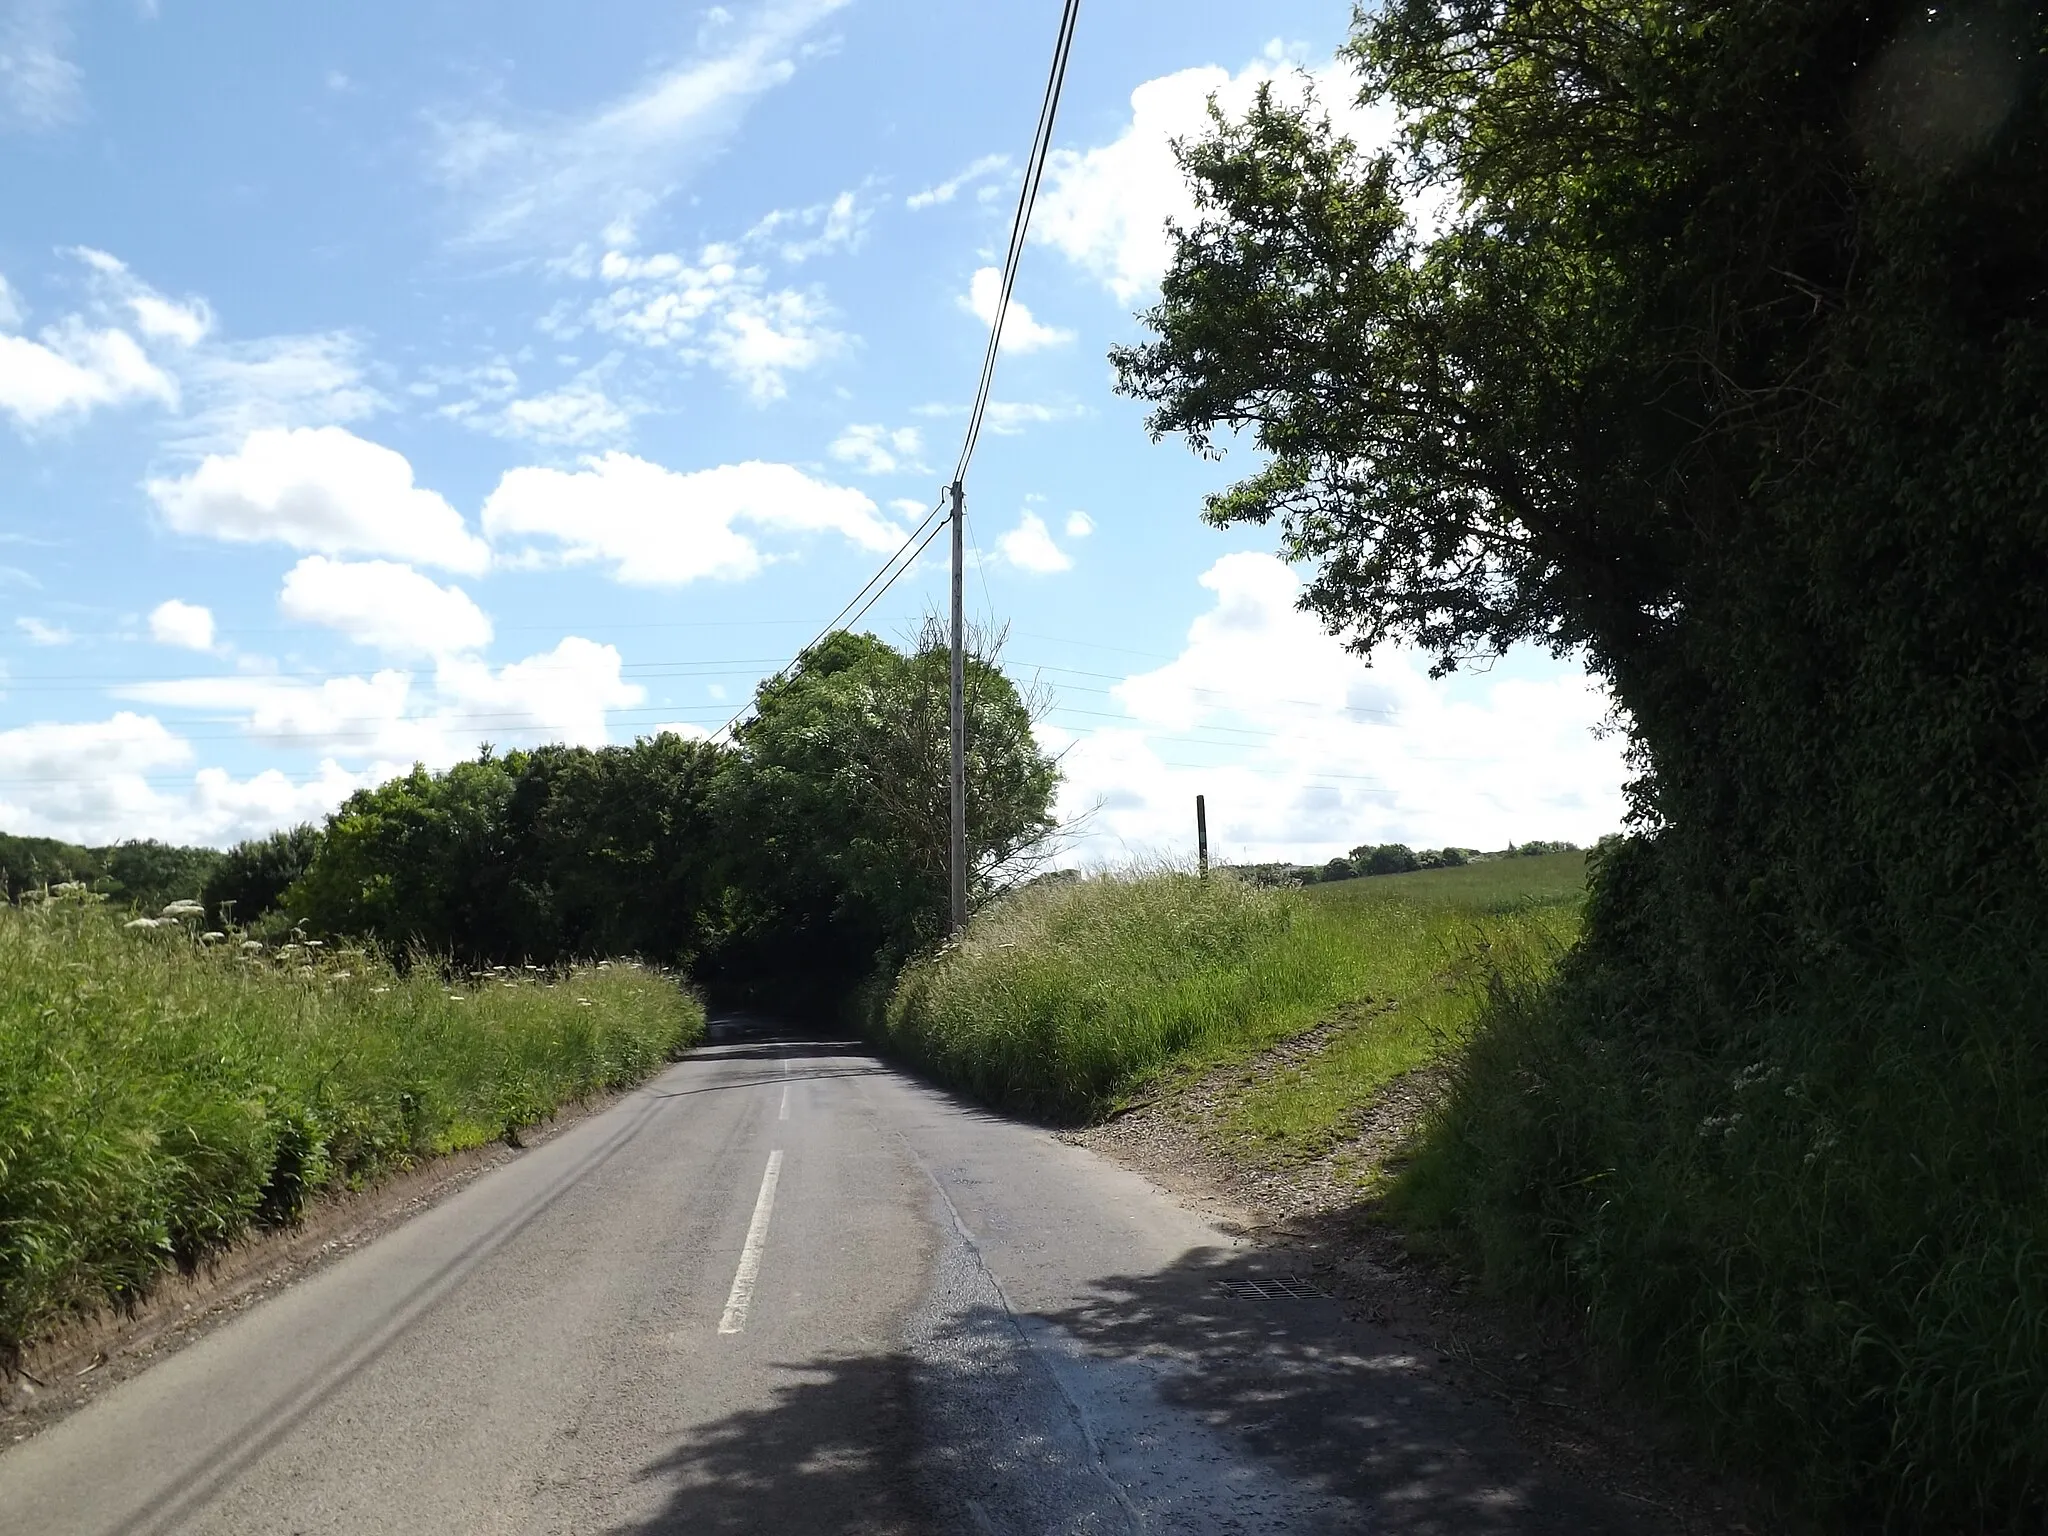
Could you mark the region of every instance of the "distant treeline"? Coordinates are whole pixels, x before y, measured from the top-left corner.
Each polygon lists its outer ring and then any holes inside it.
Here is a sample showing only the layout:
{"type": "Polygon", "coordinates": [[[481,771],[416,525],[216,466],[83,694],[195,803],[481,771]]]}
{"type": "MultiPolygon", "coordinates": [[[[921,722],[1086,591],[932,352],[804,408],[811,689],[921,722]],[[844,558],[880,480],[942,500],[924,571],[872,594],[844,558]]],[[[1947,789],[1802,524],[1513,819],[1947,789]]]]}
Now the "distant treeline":
{"type": "MultiPolygon", "coordinates": [[[[838,632],[758,691],[753,715],[726,745],[663,734],[607,749],[558,746],[478,757],[438,773],[422,768],[352,796],[321,826],[302,826],[220,852],[133,842],[98,851],[27,839],[0,839],[10,898],[35,886],[77,879],[148,912],[174,899],[200,899],[209,924],[271,936],[290,930],[370,941],[402,964],[417,954],[467,967],[632,956],[688,969],[715,988],[771,993],[784,1004],[822,1003],[939,936],[946,907],[948,796],[947,653],[941,635],[928,631],[907,654],[869,636],[838,632]]],[[[969,661],[969,821],[975,883],[983,894],[1032,869],[1032,854],[1050,834],[1057,767],[1034,743],[1030,707],[990,658],[969,661]]]]}
{"type": "Polygon", "coordinates": [[[1535,840],[1494,852],[1456,846],[1416,850],[1404,844],[1363,845],[1317,866],[1276,862],[1231,867],[1238,876],[1259,885],[1301,884],[1305,885],[1460,866],[1496,858],[1529,857],[1580,851],[1578,844],[1563,841],[1535,840]]]}
{"type": "Polygon", "coordinates": [[[129,840],[105,847],[86,847],[46,838],[13,836],[0,832],[0,885],[9,901],[18,901],[23,892],[64,883],[78,882],[116,902],[151,912],[176,899],[196,899],[227,857],[214,848],[176,846],[151,840],[129,840]]]}

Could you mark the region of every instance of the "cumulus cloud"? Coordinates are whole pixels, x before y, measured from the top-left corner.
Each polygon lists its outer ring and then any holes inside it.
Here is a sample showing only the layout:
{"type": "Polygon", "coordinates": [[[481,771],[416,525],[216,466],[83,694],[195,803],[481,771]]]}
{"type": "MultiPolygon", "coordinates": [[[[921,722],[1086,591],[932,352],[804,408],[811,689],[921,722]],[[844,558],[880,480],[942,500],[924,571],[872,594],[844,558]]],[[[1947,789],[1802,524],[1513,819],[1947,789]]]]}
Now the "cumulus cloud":
{"type": "Polygon", "coordinates": [[[112,327],[94,327],[77,315],[42,330],[38,339],[0,332],[0,410],[12,415],[21,426],[36,427],[63,418],[81,416],[94,408],[150,399],[174,408],[180,399],[177,384],[127,331],[112,327]]]}
{"type": "Polygon", "coordinates": [[[880,424],[850,424],[830,446],[831,457],[863,473],[879,475],[906,471],[929,472],[920,458],[923,451],[922,433],[915,427],[889,429],[880,424]]]}
{"type": "Polygon", "coordinates": [[[337,630],[353,640],[395,656],[441,657],[480,651],[492,641],[492,622],[468,595],[455,585],[441,586],[409,566],[385,561],[347,562],[316,555],[303,559],[286,575],[279,600],[281,610],[289,619],[337,630]]]}
{"type": "Polygon", "coordinates": [[[756,573],[767,559],[750,531],[760,534],[835,533],[866,550],[893,550],[903,533],[882,517],[873,500],[855,490],[818,481],[789,465],[751,462],[682,474],[617,451],[586,460],[575,472],[529,466],[508,472],[483,507],[483,528],[494,542],[526,541],[526,559],[609,564],[618,580],[633,585],[679,585],[701,579],[740,579],[756,573]]]}
{"type": "Polygon", "coordinates": [[[752,101],[794,77],[807,35],[848,0],[766,0],[743,19],[708,29],[698,56],[581,116],[450,114],[441,119],[434,169],[468,206],[467,241],[484,243],[520,239],[572,243],[586,231],[634,220],[661,202],[690,170],[724,143],[752,101]]]}
{"type": "Polygon", "coordinates": [[[1033,574],[1052,574],[1070,569],[1073,563],[1070,557],[1055,544],[1043,519],[1029,511],[1022,513],[1018,525],[1000,536],[996,544],[1001,557],[1011,565],[1033,574]]]}
{"type": "Polygon", "coordinates": [[[1396,122],[1389,108],[1358,108],[1356,75],[1340,63],[1305,73],[1270,48],[1266,57],[1233,74],[1219,67],[1193,68],[1145,82],[1132,93],[1130,121],[1111,143],[1082,151],[1056,149],[1048,160],[1046,183],[1034,215],[1033,238],[1056,249],[1104,283],[1120,302],[1130,304],[1157,286],[1171,255],[1166,223],[1192,224],[1197,216],[1193,197],[1173,152],[1173,141],[1200,137],[1209,127],[1208,104],[1212,96],[1227,116],[1242,117],[1262,85],[1271,83],[1279,96],[1298,99],[1304,78],[1313,82],[1319,102],[1338,127],[1365,148],[1390,141],[1396,122]]]}
{"type": "Polygon", "coordinates": [[[844,352],[850,339],[833,327],[831,309],[815,291],[771,285],[767,270],[735,245],[711,244],[689,259],[673,253],[638,256],[613,249],[595,264],[594,273],[610,290],[585,313],[586,321],[603,334],[640,346],[668,350],[687,362],[708,364],[738,382],[758,404],[784,397],[788,375],[812,369],[844,352]]]}
{"type": "Polygon", "coordinates": [[[148,622],[152,638],[158,644],[202,652],[211,651],[215,643],[215,619],[209,608],[172,599],[159,604],[150,614],[148,622]]]}
{"type": "Polygon", "coordinates": [[[1098,727],[1088,717],[1059,713],[1043,731],[1049,746],[1065,752],[1064,813],[1092,811],[1089,851],[1106,857],[1188,845],[1193,795],[1208,796],[1212,839],[1225,858],[1321,860],[1365,841],[1496,847],[1539,836],[1591,841],[1621,824],[1626,773],[1619,739],[1600,732],[1612,702],[1601,684],[1572,667],[1527,659],[1509,675],[1431,680],[1425,657],[1390,649],[1369,668],[1295,606],[1301,588],[1292,570],[1274,557],[1243,552],[1221,558],[1201,579],[1213,597],[1173,662],[1115,684],[1109,695],[1130,722],[1098,727]]]}
{"type": "MultiPolygon", "coordinates": [[[[1042,325],[1013,293],[1004,324],[1002,348],[1022,354],[1067,344],[1074,339],[1073,331],[1042,325]]],[[[1001,299],[1002,273],[998,267],[982,267],[973,275],[969,292],[960,300],[961,306],[986,325],[993,325],[1001,299]]]]}
{"type": "MultiPolygon", "coordinates": [[[[909,195],[905,200],[905,206],[913,212],[952,202],[963,189],[1004,173],[1010,168],[1011,160],[1007,154],[990,154],[978,158],[958,174],[931,187],[909,195]]],[[[1000,189],[984,186],[982,190],[983,197],[1000,189]]]]}
{"type": "Polygon", "coordinates": [[[256,430],[235,453],[211,454],[184,477],[150,479],[146,488],[171,527],[181,532],[235,543],[273,542],[320,553],[383,555],[475,574],[489,565],[489,550],[465,525],[459,513],[440,495],[415,485],[412,468],[403,455],[337,427],[256,430]]]}
{"type": "Polygon", "coordinates": [[[498,668],[473,655],[441,655],[426,677],[401,668],[314,681],[284,677],[239,675],[133,685],[121,691],[126,698],[162,707],[239,715],[244,734],[270,748],[323,753],[336,760],[365,762],[367,774],[418,760],[438,769],[475,753],[481,743],[528,746],[556,742],[598,747],[609,742],[608,713],[639,705],[645,691],[622,678],[622,659],[614,647],[571,636],[547,651],[498,668]]]}
{"type": "Polygon", "coordinates": [[[1092,518],[1084,511],[1077,510],[1069,513],[1065,523],[1065,532],[1071,538],[1079,539],[1088,537],[1095,530],[1095,524],[1092,518]]]}
{"type": "Polygon", "coordinates": [[[273,769],[241,781],[213,766],[191,772],[192,746],[154,718],[123,710],[105,721],[34,725],[0,732],[0,824],[19,832],[99,845],[130,837],[153,837],[176,843],[221,846],[325,815],[371,777],[347,772],[329,760],[310,776],[296,778],[273,769]]]}
{"type": "Polygon", "coordinates": [[[0,128],[49,129],[74,120],[84,111],[81,71],[66,55],[70,39],[66,0],[5,0],[0,5],[0,128]]]}

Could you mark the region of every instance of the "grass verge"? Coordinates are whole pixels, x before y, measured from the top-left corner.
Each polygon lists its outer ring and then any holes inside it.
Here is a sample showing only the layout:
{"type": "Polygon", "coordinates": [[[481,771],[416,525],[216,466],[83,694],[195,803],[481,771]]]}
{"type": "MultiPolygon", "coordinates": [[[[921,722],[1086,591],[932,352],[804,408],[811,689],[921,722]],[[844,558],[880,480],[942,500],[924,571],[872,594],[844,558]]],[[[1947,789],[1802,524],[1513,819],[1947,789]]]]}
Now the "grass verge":
{"type": "Polygon", "coordinates": [[[0,1354],[11,1355],[62,1317],[138,1300],[166,1269],[192,1266],[254,1227],[289,1224],[319,1191],[356,1187],[421,1159],[485,1143],[547,1118],[562,1104],[639,1081],[703,1032],[702,1006],[670,978],[624,963],[575,970],[555,979],[505,971],[456,987],[427,965],[402,976],[370,955],[291,946],[277,952],[198,944],[185,929],[127,930],[103,908],[76,900],[0,909],[0,1354]]]}
{"type": "Polygon", "coordinates": [[[1266,890],[1229,880],[1170,873],[1047,884],[1020,891],[977,916],[961,942],[908,968],[870,1009],[870,1028],[885,1047],[990,1103],[1068,1123],[1084,1123],[1180,1079],[1289,1040],[1325,1021],[1333,1023],[1330,1046],[1269,1081],[1240,1105],[1233,1132],[1270,1150],[1307,1155],[1339,1136],[1382,1085],[1435,1059],[1463,1030],[1473,1011],[1490,945],[1543,956],[1561,948],[1573,935],[1584,857],[1568,855],[1296,890],[1266,890]],[[1437,894],[1448,877],[1459,877],[1455,894],[1437,894]]]}

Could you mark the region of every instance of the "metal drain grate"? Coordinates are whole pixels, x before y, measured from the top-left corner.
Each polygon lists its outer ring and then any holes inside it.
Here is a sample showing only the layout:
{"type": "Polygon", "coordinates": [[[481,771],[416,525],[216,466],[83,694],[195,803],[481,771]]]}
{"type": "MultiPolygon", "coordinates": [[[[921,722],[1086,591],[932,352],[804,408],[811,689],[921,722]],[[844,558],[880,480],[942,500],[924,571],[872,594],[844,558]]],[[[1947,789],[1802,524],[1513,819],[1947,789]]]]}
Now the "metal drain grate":
{"type": "Polygon", "coordinates": [[[1230,1279],[1217,1281],[1218,1290],[1225,1296],[1259,1300],[1290,1300],[1331,1299],[1331,1293],[1310,1280],[1298,1276],[1284,1275],[1253,1279],[1230,1279]]]}

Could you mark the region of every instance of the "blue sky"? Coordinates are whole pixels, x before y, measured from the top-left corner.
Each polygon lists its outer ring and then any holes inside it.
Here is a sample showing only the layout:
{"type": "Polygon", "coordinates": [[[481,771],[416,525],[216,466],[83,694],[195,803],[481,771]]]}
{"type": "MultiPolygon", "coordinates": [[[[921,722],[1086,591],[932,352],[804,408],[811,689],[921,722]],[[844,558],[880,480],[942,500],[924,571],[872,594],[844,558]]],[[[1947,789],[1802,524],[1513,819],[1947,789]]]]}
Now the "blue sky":
{"type": "MultiPolygon", "coordinates": [[[[964,6],[917,0],[745,0],[710,8],[615,0],[600,8],[516,0],[307,7],[221,0],[0,0],[0,617],[0,828],[98,841],[138,835],[222,843],[326,812],[348,791],[408,766],[545,740],[620,741],[663,727],[712,731],[863,582],[935,495],[956,450],[1059,5],[964,6]]],[[[1440,684],[1400,651],[1363,665],[1291,607],[1297,581],[1258,529],[1219,534],[1198,521],[1200,494],[1253,467],[1148,442],[1138,406],[1113,396],[1107,347],[1134,338],[1165,254],[1163,219],[1186,206],[1167,143],[1265,79],[1311,71],[1342,100],[1340,0],[1179,0],[1173,5],[1085,4],[1051,167],[970,489],[972,607],[1009,625],[1012,670],[1043,685],[1080,856],[1111,859],[1181,850],[1200,790],[1225,857],[1320,858],[1367,840],[1476,844],[1600,834],[1618,824],[1623,767],[1602,691],[1574,666],[1531,653],[1440,684]]],[[[936,566],[899,585],[867,625],[899,640],[944,593],[936,566]]]]}

